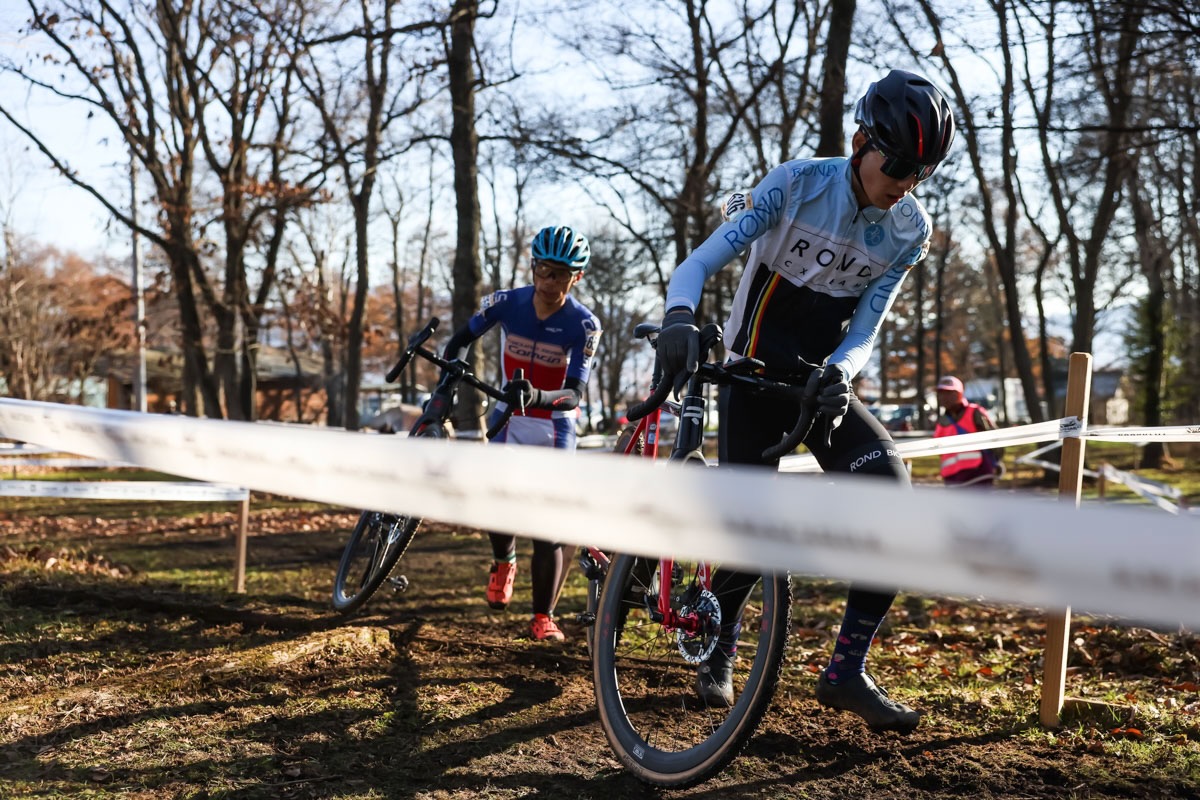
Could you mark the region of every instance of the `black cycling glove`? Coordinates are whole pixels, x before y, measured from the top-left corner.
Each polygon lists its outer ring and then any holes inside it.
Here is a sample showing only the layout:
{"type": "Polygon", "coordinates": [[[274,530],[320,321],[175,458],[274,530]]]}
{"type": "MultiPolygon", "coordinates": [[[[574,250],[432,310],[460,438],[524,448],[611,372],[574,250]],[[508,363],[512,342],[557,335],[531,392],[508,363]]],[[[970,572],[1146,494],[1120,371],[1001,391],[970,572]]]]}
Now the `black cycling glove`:
{"type": "Polygon", "coordinates": [[[506,398],[505,402],[509,405],[521,410],[537,407],[537,402],[541,394],[540,390],[534,388],[529,380],[521,378],[510,381],[503,388],[506,398]]]}
{"type": "Polygon", "coordinates": [[[699,368],[699,333],[693,312],[685,307],[677,307],[668,311],[664,317],[657,340],[657,347],[658,360],[663,372],[663,381],[673,385],[674,394],[678,397],[691,375],[699,368]]]}
{"type": "Polygon", "coordinates": [[[578,406],[579,394],[573,390],[567,389],[553,391],[534,388],[528,379],[516,379],[506,384],[503,390],[508,398],[506,402],[520,409],[572,410],[578,406]]]}
{"type": "Polygon", "coordinates": [[[829,364],[823,367],[818,383],[817,400],[818,411],[825,417],[830,432],[838,426],[849,407],[851,392],[849,378],[844,368],[837,364],[829,364]]]}

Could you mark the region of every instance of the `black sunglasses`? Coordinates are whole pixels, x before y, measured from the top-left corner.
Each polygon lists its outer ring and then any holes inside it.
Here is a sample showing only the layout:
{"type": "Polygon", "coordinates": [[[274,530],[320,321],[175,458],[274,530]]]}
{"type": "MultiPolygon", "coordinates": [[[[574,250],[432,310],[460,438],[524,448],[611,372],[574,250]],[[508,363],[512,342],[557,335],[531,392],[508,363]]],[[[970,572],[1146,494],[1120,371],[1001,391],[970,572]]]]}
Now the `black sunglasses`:
{"type": "Polygon", "coordinates": [[[902,180],[914,175],[918,182],[923,181],[930,177],[937,168],[938,164],[923,164],[901,157],[891,155],[872,140],[868,140],[871,146],[885,157],[880,169],[883,174],[894,179],[902,180]]]}

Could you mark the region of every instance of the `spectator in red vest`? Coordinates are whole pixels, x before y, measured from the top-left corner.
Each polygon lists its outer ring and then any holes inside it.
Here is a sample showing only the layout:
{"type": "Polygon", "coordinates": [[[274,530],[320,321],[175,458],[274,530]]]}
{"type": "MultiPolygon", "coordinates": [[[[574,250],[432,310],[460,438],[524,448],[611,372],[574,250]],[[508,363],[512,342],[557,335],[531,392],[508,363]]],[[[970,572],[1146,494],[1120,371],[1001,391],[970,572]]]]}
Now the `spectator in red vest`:
{"type": "MultiPolygon", "coordinates": [[[[995,429],[996,425],[982,406],[966,400],[962,381],[953,375],[941,378],[936,388],[939,406],[944,410],[938,421],[934,434],[935,438],[995,429]]],[[[972,450],[941,455],[941,475],[946,485],[971,485],[990,486],[1001,473],[1000,465],[1002,450],[972,450]]]]}

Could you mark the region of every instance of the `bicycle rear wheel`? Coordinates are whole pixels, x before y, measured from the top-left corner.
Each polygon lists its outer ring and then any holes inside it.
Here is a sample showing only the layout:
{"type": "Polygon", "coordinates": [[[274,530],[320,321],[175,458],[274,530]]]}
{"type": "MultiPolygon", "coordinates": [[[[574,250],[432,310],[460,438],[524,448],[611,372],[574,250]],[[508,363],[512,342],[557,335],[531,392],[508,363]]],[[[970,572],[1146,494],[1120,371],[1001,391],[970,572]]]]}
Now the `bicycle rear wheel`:
{"type": "Polygon", "coordinates": [[[421,518],[363,510],[344,551],[336,575],[332,597],[332,605],[337,612],[347,614],[359,609],[375,592],[391,572],[412,541],[421,522],[421,518]]]}
{"type": "MultiPolygon", "coordinates": [[[[656,606],[660,577],[658,560],[622,555],[614,559],[605,582],[595,631],[593,666],[594,684],[602,726],[616,756],[639,780],[659,787],[680,788],[695,785],[713,776],[742,750],[764,715],[778,682],[790,623],[791,603],[789,576],[765,575],[756,581],[744,613],[733,676],[736,699],[732,708],[709,707],[695,692],[696,658],[707,650],[702,641],[677,634],[652,619],[650,608],[656,606]]],[[[696,598],[698,563],[676,562],[670,590],[673,605],[696,598]]],[[[721,576],[718,570],[712,588],[714,597],[722,595],[721,576]]]]}

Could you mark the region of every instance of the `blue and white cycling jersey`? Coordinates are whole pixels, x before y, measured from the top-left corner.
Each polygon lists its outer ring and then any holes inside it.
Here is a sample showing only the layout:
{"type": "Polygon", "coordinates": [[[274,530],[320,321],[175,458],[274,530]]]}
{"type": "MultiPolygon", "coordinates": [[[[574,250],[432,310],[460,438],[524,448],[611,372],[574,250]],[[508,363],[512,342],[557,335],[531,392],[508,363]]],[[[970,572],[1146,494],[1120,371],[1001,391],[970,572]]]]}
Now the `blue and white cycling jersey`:
{"type": "Polygon", "coordinates": [[[931,233],[930,219],[919,201],[908,194],[888,211],[872,207],[860,211],[851,183],[851,166],[848,158],[796,159],[776,167],[751,191],[733,193],[725,203],[726,221],[676,268],[669,284],[665,308],[697,306],[705,280],[751,248],[725,329],[725,343],[731,354],[756,358],[783,370],[797,365],[797,356],[811,363],[838,363],[853,377],[866,365],[881,323],[894,301],[907,272],[927,255],[931,233]]]}
{"type": "MultiPolygon", "coordinates": [[[[476,339],[498,324],[501,329],[501,364],[505,380],[511,380],[516,369],[523,369],[525,378],[537,389],[552,391],[562,389],[567,378],[575,378],[585,385],[588,379],[591,364],[601,333],[600,321],[582,304],[568,294],[564,306],[544,320],[538,318],[533,304],[534,286],[526,286],[514,289],[498,291],[484,298],[480,309],[467,321],[471,332],[476,339]]],[[[544,419],[574,417],[577,410],[528,409],[525,416],[544,419]]]]}

